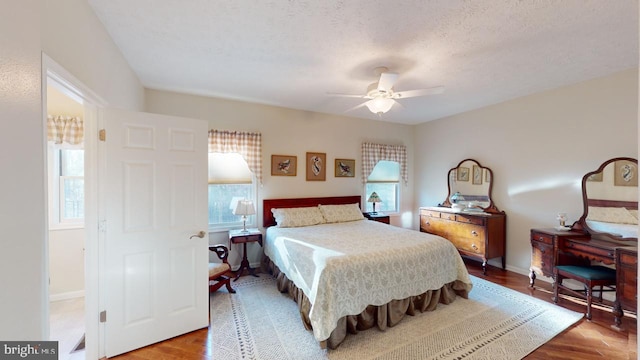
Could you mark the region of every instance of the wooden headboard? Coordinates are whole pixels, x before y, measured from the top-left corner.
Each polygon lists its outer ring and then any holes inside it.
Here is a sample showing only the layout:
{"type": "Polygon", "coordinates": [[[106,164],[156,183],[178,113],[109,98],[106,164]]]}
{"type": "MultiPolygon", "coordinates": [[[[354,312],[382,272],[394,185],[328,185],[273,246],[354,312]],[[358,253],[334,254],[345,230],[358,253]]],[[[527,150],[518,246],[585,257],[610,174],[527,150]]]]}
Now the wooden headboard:
{"type": "Polygon", "coordinates": [[[303,198],[268,199],[263,200],[263,227],[265,228],[276,225],[276,222],[271,211],[274,208],[285,208],[308,207],[320,205],[340,205],[357,203],[361,207],[361,195],[355,196],[327,197],[303,198]]]}
{"type": "Polygon", "coordinates": [[[603,200],[599,199],[587,199],[587,206],[598,207],[622,207],[631,210],[638,210],[638,202],[630,201],[603,200]]]}

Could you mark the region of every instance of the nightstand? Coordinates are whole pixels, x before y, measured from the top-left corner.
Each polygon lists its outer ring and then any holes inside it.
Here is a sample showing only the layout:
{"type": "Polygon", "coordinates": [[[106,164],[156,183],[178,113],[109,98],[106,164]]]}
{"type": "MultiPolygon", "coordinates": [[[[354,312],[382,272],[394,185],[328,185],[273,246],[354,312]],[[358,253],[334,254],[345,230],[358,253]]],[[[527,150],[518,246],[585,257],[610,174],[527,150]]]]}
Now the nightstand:
{"type": "Polygon", "coordinates": [[[240,230],[230,230],[229,235],[230,249],[232,244],[243,244],[243,256],[240,267],[236,272],[235,282],[242,274],[244,269],[247,269],[250,274],[256,277],[259,275],[255,274],[255,269],[252,269],[247,258],[247,243],[254,242],[258,242],[262,247],[262,233],[257,229],[247,229],[246,231],[240,230]]]}
{"type": "Polygon", "coordinates": [[[382,213],[378,212],[379,213],[363,213],[364,217],[370,220],[371,220],[387,224],[390,224],[390,219],[389,215],[386,215],[382,213]]]}

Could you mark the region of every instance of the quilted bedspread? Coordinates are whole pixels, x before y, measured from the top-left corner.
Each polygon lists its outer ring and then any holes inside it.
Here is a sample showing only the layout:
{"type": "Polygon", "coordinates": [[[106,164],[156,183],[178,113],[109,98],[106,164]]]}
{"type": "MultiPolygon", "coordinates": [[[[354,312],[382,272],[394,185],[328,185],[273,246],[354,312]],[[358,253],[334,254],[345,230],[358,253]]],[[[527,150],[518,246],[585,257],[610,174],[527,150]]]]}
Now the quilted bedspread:
{"type": "Polygon", "coordinates": [[[447,283],[460,280],[471,290],[472,284],[465,266],[456,248],[447,240],[438,236],[366,220],[291,228],[269,227],[263,251],[295,285],[305,293],[312,305],[309,315],[315,337],[319,342],[327,339],[341,317],[360,313],[369,305],[383,305],[394,299],[398,300],[440,288],[447,283]]]}

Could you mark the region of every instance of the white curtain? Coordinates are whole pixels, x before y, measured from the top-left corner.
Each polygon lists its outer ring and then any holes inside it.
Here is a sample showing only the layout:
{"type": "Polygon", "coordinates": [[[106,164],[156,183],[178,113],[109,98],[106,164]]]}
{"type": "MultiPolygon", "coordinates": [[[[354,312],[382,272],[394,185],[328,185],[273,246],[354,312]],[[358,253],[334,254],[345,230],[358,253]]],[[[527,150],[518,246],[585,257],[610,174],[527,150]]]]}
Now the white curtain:
{"type": "Polygon", "coordinates": [[[401,176],[406,186],[408,183],[408,177],[406,161],[407,159],[406,146],[400,145],[391,145],[368,143],[362,143],[362,159],[363,179],[363,183],[366,183],[367,179],[372,172],[377,163],[381,160],[392,161],[397,161],[400,165],[401,176]]]}

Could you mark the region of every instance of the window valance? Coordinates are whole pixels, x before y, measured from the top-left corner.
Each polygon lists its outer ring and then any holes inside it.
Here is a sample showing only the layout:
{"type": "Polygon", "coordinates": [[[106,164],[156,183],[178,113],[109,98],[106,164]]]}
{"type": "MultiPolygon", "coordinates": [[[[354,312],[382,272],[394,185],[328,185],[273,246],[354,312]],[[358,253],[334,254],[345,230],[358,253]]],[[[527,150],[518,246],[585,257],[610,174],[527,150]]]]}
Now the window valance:
{"type": "Polygon", "coordinates": [[[219,130],[209,130],[208,134],[209,144],[209,152],[230,153],[237,153],[241,154],[250,169],[254,174],[261,185],[262,183],[262,150],[261,133],[219,130]]]}
{"type": "Polygon", "coordinates": [[[48,115],[47,120],[47,140],[59,144],[67,143],[70,144],[75,145],[83,143],[84,133],[84,126],[83,119],[79,117],[72,117],[48,115]]]}
{"type": "Polygon", "coordinates": [[[408,182],[408,178],[406,161],[407,159],[406,146],[400,145],[391,145],[368,143],[362,143],[362,158],[363,178],[363,182],[366,182],[369,176],[378,162],[382,160],[393,161],[398,162],[400,165],[401,178],[404,180],[405,186],[408,182]]]}

